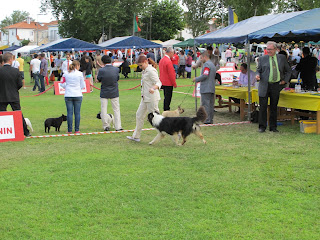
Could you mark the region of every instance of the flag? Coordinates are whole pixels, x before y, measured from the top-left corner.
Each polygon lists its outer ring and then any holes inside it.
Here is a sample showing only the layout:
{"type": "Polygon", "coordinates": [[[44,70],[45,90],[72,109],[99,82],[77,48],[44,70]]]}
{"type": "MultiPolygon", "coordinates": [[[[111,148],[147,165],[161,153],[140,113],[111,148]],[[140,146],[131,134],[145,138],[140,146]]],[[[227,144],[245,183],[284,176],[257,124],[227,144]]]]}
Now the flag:
{"type": "Polygon", "coordinates": [[[139,17],[134,14],[134,32],[141,32],[141,30],[138,25],[138,21],[139,19],[137,18],[139,17]]]}
{"type": "Polygon", "coordinates": [[[238,17],[235,12],[234,12],[230,6],[228,8],[229,26],[230,25],[237,23],[238,23],[238,17]]]}

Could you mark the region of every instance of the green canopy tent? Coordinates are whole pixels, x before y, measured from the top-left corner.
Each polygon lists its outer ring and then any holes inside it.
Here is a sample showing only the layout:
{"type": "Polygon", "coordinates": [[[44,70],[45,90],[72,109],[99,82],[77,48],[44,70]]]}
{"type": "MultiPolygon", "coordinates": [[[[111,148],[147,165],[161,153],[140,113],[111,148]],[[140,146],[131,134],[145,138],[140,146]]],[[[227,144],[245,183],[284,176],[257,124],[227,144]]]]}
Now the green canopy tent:
{"type": "Polygon", "coordinates": [[[189,39],[187,40],[173,45],[174,48],[178,47],[182,48],[187,47],[193,47],[194,45],[194,39],[189,39]]]}

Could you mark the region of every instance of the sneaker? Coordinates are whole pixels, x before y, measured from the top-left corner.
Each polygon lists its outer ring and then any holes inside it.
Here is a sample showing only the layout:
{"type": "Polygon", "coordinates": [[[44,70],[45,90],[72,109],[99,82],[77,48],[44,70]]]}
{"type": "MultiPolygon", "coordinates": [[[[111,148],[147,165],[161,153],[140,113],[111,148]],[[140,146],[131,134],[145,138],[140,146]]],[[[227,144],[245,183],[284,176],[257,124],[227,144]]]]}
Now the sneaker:
{"type": "Polygon", "coordinates": [[[79,131],[75,131],[75,134],[79,134],[81,132],[79,131]]]}
{"type": "Polygon", "coordinates": [[[72,132],[67,132],[67,134],[72,134],[72,132]]]}
{"type": "Polygon", "coordinates": [[[127,136],[127,139],[138,142],[140,142],[140,139],[138,138],[134,138],[131,136],[127,136]]]}

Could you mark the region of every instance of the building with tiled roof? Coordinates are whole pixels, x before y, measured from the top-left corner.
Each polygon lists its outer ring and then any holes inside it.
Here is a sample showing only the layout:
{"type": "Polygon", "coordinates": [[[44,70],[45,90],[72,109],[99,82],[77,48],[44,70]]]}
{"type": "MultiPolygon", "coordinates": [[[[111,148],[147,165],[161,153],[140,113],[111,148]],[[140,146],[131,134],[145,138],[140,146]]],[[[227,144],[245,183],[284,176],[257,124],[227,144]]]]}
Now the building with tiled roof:
{"type": "MultiPolygon", "coordinates": [[[[30,45],[40,45],[45,44],[49,42],[48,36],[50,31],[53,33],[58,34],[58,21],[53,21],[49,23],[40,23],[31,21],[24,21],[5,27],[7,33],[2,32],[0,37],[2,45],[10,45],[8,46],[17,45],[21,45],[21,40],[30,40],[30,45]]],[[[59,35],[59,37],[55,36],[56,39],[61,38],[59,35]]]]}

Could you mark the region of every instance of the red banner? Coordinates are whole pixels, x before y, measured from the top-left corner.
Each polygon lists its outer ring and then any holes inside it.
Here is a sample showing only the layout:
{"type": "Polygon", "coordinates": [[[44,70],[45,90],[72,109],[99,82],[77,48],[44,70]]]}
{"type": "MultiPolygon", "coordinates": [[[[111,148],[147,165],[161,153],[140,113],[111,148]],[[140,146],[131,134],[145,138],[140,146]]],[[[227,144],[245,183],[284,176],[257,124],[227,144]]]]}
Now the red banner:
{"type": "MultiPolygon", "coordinates": [[[[65,89],[61,87],[62,82],[56,81],[54,83],[55,95],[64,95],[65,93],[65,89]]],[[[86,79],[85,81],[84,79],[85,83],[85,88],[82,89],[82,93],[90,93],[90,81],[86,79]]]]}
{"type": "Polygon", "coordinates": [[[13,111],[11,112],[0,112],[0,142],[13,141],[24,141],[24,136],[22,119],[22,115],[21,111],[13,111]]]}

